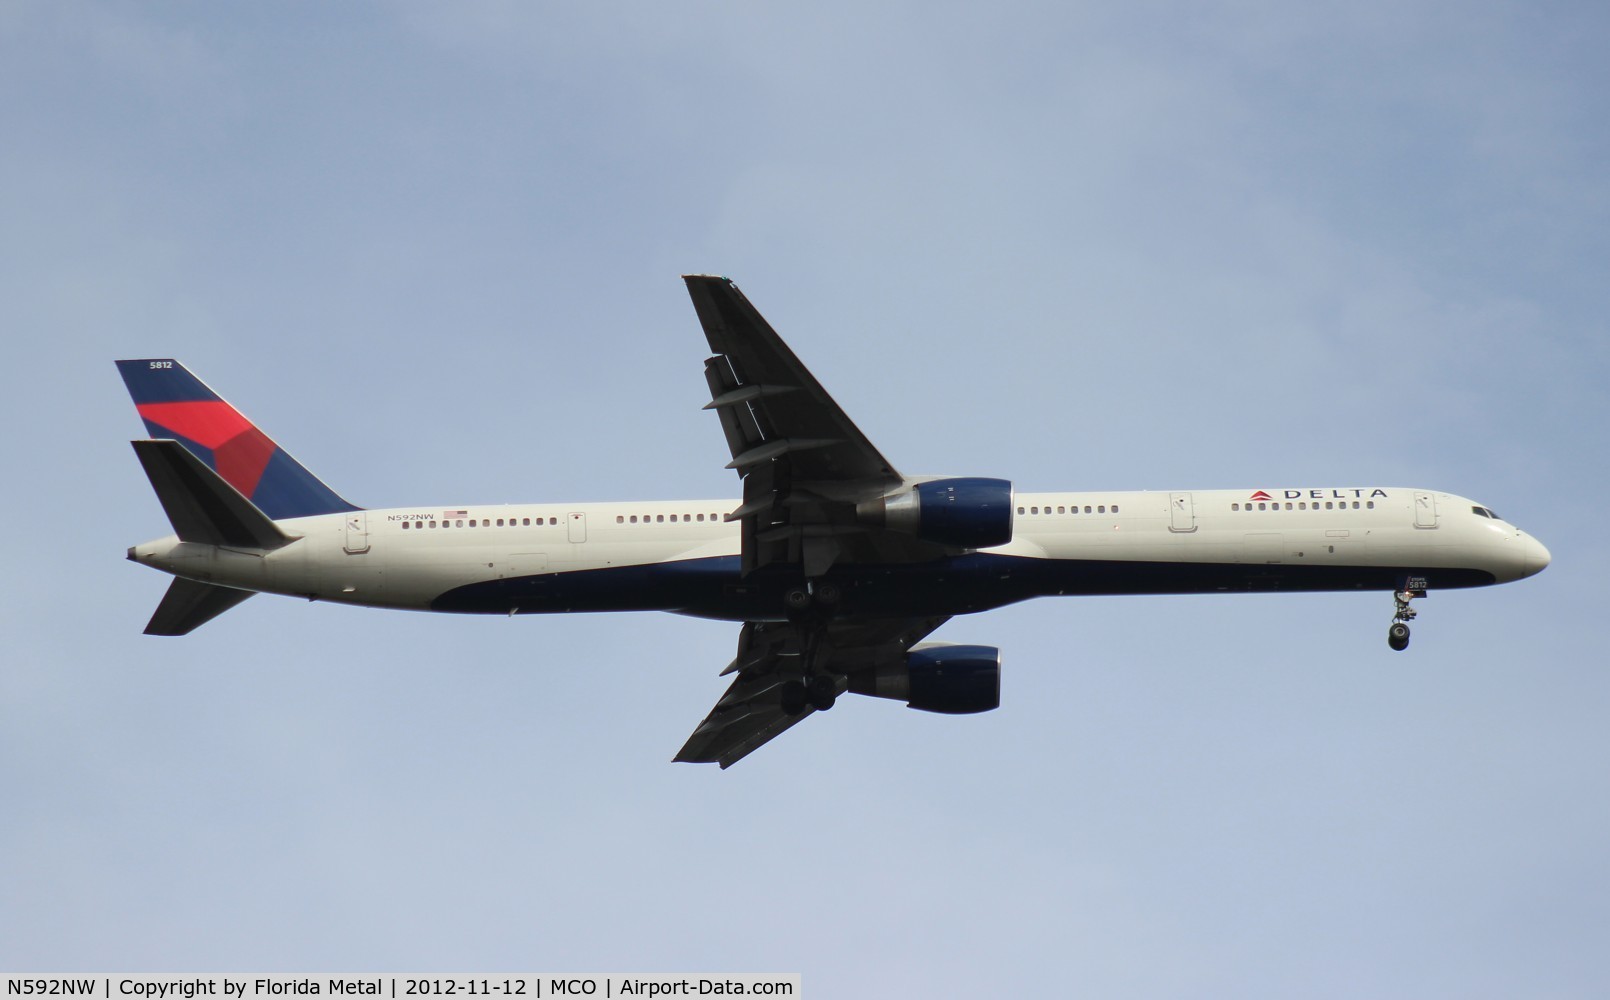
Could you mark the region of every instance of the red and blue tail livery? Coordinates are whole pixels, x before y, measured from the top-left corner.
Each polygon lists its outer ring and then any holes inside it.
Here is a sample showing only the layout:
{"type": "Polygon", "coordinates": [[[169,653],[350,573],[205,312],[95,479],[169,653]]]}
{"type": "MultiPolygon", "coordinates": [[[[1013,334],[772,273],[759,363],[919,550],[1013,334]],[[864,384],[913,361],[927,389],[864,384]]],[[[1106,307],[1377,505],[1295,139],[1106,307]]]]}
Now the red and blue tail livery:
{"type": "Polygon", "coordinates": [[[177,361],[170,359],[118,360],[119,371],[151,438],[176,440],[273,520],[361,510],[335,493],[233,407],[177,361]]]}

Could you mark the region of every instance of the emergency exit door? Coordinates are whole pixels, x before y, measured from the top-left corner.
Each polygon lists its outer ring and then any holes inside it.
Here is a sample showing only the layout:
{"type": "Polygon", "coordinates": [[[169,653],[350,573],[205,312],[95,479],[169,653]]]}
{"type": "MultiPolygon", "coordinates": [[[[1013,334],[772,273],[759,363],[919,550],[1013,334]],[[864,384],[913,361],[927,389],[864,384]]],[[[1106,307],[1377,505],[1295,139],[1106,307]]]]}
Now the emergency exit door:
{"type": "Polygon", "coordinates": [[[568,540],[573,543],[581,543],[586,541],[586,514],[582,512],[571,512],[568,516],[567,520],[568,540]]]}
{"type": "Polygon", "coordinates": [[[368,551],[370,547],[368,535],[366,513],[362,511],[347,514],[345,526],[344,545],[345,552],[349,554],[360,554],[368,551]]]}
{"type": "Polygon", "coordinates": [[[1170,530],[1176,532],[1191,532],[1196,530],[1193,497],[1191,493],[1170,493],[1170,530]]]}
{"type": "Polygon", "coordinates": [[[1435,494],[1427,492],[1415,492],[1414,497],[1415,522],[1416,528],[1437,528],[1437,515],[1435,494]]]}

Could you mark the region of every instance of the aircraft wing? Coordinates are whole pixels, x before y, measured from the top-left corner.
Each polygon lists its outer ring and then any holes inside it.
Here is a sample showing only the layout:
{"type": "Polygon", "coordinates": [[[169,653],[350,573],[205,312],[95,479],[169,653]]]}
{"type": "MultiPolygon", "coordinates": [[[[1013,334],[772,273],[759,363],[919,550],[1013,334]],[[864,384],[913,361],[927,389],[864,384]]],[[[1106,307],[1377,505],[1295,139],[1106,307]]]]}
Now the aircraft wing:
{"type": "Polygon", "coordinates": [[[819,671],[838,680],[837,694],[845,692],[844,676],[852,671],[875,670],[880,663],[899,661],[911,647],[948,620],[946,615],[920,619],[896,619],[835,622],[815,628],[785,622],[748,622],[742,628],[736,657],[723,673],[737,673],[736,678],[673,759],[678,762],[717,763],[724,770],[816,711],[808,705],[792,715],[783,706],[783,686],[801,680],[808,646],[819,671]]]}
{"type": "Polygon", "coordinates": [[[713,399],[705,408],[717,411],[733,459],[728,465],[744,479],[744,503],[727,518],[742,521],[743,573],[774,563],[797,564],[807,579],[822,575],[836,562],[900,562],[937,558],[943,550],[913,538],[866,526],[857,520],[855,503],[884,496],[905,481],[856,426],[733,283],[722,276],[685,275],[685,281],[713,354],[705,363],[706,379],[713,399]]]}

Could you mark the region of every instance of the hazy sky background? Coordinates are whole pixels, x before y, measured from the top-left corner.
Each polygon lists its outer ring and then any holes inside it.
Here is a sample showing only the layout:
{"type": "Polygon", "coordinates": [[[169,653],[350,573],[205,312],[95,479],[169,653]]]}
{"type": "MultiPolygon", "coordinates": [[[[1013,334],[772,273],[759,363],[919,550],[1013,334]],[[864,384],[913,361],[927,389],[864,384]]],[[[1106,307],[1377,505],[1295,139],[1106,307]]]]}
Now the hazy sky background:
{"type": "Polygon", "coordinates": [[[800,971],[809,996],[1601,997],[1610,978],[1610,694],[1604,604],[1610,222],[1610,13],[1600,4],[1363,2],[1346,4],[134,4],[0,3],[0,404],[11,432],[0,705],[0,970],[800,971]],[[945,718],[851,697],[726,772],[668,761],[722,691],[737,627],[663,615],[479,618],[357,610],[261,596],[181,640],[139,634],[168,581],[122,559],[126,547],[170,530],[126,442],[143,433],[111,360],[178,356],[345,496],[365,506],[737,496],[700,370],[706,347],[678,274],[730,274],[883,452],[904,471],[1008,476],[1024,489],[1418,486],[1470,495],[1544,540],[1555,565],[1522,584],[1429,596],[1405,655],[1386,648],[1387,594],[1047,600],[949,623],[934,638],[1004,648],[1003,707],[983,717],[945,718]]]}

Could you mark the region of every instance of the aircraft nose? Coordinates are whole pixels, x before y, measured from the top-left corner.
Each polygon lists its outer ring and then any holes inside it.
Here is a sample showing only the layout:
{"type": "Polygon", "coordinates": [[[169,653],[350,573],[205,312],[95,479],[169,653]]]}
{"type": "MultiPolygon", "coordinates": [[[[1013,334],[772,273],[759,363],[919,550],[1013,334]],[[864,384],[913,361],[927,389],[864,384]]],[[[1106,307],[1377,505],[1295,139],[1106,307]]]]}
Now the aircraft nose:
{"type": "Polygon", "coordinates": [[[1546,547],[1530,535],[1526,535],[1522,540],[1524,549],[1525,576],[1531,576],[1540,572],[1551,563],[1551,555],[1546,547]]]}

